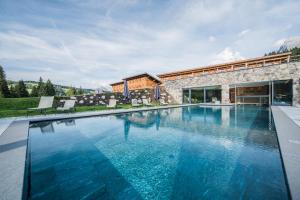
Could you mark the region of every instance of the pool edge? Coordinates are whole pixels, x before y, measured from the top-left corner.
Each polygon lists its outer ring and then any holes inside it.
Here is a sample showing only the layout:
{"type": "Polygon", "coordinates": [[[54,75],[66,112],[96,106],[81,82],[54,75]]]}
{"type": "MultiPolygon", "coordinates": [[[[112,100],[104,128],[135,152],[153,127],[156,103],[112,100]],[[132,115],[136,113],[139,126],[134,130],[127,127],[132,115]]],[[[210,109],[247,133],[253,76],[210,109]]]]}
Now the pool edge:
{"type": "Polygon", "coordinates": [[[0,183],[0,194],[1,198],[6,199],[22,199],[25,173],[26,159],[27,146],[29,125],[29,120],[25,121],[12,122],[10,125],[0,137],[0,160],[3,162],[0,162],[0,169],[1,167],[0,175],[2,180],[0,183]]]}
{"type": "Polygon", "coordinates": [[[295,124],[292,119],[289,118],[279,107],[273,106],[271,108],[276,129],[279,145],[280,150],[283,163],[289,189],[292,199],[300,199],[300,159],[300,154],[299,156],[300,148],[300,144],[297,143],[297,141],[300,141],[300,127],[295,124]]]}

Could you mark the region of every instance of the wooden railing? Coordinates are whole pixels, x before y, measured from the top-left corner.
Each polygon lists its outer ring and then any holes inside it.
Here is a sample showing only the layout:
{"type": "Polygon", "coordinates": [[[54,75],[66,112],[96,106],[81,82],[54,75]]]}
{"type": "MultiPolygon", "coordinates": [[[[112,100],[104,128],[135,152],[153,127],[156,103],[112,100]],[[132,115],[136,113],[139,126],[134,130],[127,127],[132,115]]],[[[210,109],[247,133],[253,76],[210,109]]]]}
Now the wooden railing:
{"type": "Polygon", "coordinates": [[[187,70],[180,71],[162,74],[158,75],[159,78],[163,81],[168,80],[172,80],[191,77],[203,75],[212,74],[223,72],[227,72],[239,70],[244,69],[248,69],[261,67],[291,62],[300,61],[300,55],[299,57],[295,56],[291,57],[291,53],[290,52],[286,53],[285,53],[257,58],[244,60],[235,62],[228,63],[215,65],[187,70]]]}

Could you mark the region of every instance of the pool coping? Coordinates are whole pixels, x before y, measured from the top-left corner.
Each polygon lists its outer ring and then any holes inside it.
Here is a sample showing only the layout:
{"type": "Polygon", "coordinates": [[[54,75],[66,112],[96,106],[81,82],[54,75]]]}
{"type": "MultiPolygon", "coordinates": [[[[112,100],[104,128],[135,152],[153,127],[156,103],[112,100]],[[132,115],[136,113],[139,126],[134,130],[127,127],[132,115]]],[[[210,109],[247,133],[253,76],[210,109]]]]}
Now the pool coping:
{"type": "Polygon", "coordinates": [[[1,181],[0,182],[0,199],[22,199],[22,194],[24,183],[24,176],[26,159],[27,145],[29,121],[19,121],[13,122],[10,125],[3,133],[0,137],[0,172],[1,181]]]}
{"type": "Polygon", "coordinates": [[[288,184],[290,192],[292,199],[300,199],[300,152],[300,127],[284,112],[280,106],[273,106],[271,107],[276,129],[281,155],[288,184]]]}

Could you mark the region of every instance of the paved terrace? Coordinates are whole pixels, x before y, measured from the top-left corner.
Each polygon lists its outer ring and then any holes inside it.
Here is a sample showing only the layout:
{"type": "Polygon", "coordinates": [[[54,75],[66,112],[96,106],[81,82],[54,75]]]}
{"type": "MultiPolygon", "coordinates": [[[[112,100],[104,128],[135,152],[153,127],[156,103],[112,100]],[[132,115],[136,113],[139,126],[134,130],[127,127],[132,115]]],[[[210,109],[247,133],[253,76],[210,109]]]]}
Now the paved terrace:
{"type": "Polygon", "coordinates": [[[296,107],[276,107],[272,106],[272,111],[276,128],[281,154],[283,161],[285,169],[286,175],[292,198],[296,200],[300,199],[300,108],[296,107]]]}

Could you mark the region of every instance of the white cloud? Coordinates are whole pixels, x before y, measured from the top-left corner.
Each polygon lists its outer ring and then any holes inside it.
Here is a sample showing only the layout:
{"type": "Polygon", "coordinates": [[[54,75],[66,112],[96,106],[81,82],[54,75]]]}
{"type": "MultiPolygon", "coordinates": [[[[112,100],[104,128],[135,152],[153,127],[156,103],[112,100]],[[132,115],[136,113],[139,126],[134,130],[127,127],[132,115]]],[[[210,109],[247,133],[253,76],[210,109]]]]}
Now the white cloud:
{"type": "Polygon", "coordinates": [[[286,40],[286,38],[281,38],[283,39],[280,39],[274,42],[273,45],[275,47],[279,47],[283,45],[286,40]]]}
{"type": "Polygon", "coordinates": [[[250,30],[251,29],[246,29],[242,31],[237,35],[240,37],[242,37],[247,34],[250,30]]]}
{"type": "Polygon", "coordinates": [[[215,42],[216,40],[217,39],[213,36],[209,36],[209,40],[208,38],[209,42],[215,42]]]}
{"type": "Polygon", "coordinates": [[[190,1],[187,1],[187,3],[183,4],[183,9],[182,13],[179,13],[181,17],[181,19],[184,23],[193,25],[198,24],[202,24],[200,25],[206,24],[215,23],[213,22],[221,21],[225,16],[230,14],[233,10],[233,2],[231,1],[203,1],[194,0],[190,1]]]}
{"type": "Polygon", "coordinates": [[[233,51],[230,47],[226,47],[226,48],[216,55],[214,60],[213,62],[214,64],[218,63],[227,62],[243,59],[243,57],[239,54],[241,53],[237,51],[233,51]]]}
{"type": "MultiPolygon", "coordinates": [[[[205,1],[192,0],[183,2],[180,0],[155,2],[151,1],[144,2],[135,0],[113,1],[105,0],[101,1],[91,0],[87,1],[72,2],[66,1],[67,7],[49,5],[41,7],[33,7],[36,3],[31,3],[30,8],[14,16],[0,16],[1,29],[0,34],[0,64],[4,66],[8,77],[15,80],[22,79],[37,80],[39,76],[50,78],[53,82],[86,87],[98,87],[118,80],[127,75],[146,71],[155,74],[202,65],[219,62],[225,62],[251,56],[259,56],[270,51],[275,40],[279,38],[288,37],[290,32],[300,32],[300,22],[294,19],[298,14],[296,9],[290,9],[299,3],[282,3],[278,6],[263,1],[239,1],[235,0],[221,1],[205,1]],[[273,24],[275,12],[275,17],[280,23],[273,24]],[[29,20],[25,17],[30,16],[29,20]]],[[[16,2],[11,8],[22,9],[16,2]]],[[[17,13],[7,9],[3,7],[6,13],[17,13]]]]}

